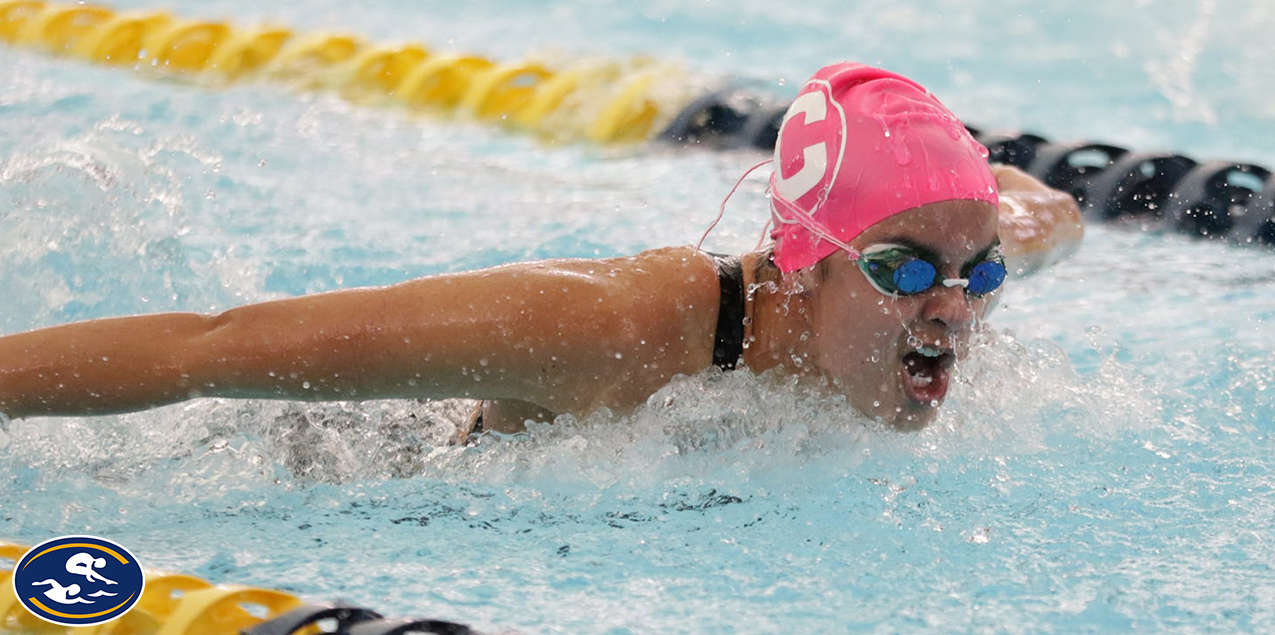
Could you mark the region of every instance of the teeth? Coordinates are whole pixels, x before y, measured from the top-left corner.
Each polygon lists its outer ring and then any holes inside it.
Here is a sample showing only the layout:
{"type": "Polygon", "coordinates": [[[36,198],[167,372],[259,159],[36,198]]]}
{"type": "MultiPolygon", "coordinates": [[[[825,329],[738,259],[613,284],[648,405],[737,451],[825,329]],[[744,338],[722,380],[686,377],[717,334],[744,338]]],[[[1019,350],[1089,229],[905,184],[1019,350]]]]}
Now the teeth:
{"type": "Polygon", "coordinates": [[[929,386],[935,379],[931,376],[922,374],[920,375],[914,375],[909,378],[910,382],[915,386],[923,388],[929,386]]]}
{"type": "Polygon", "coordinates": [[[925,346],[918,349],[917,348],[917,352],[926,357],[935,358],[942,356],[942,351],[932,347],[925,346]]]}

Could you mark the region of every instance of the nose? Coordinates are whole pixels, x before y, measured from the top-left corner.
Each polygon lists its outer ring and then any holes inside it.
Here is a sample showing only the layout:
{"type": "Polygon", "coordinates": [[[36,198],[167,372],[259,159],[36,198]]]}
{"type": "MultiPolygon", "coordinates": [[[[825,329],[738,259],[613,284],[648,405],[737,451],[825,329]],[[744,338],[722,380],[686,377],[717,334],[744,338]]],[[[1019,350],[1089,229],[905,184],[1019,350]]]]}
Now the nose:
{"type": "Polygon", "coordinates": [[[959,285],[947,286],[940,285],[932,290],[923,310],[923,317],[927,320],[943,329],[944,333],[952,334],[968,329],[973,323],[975,316],[974,309],[965,292],[963,287],[959,285]]]}

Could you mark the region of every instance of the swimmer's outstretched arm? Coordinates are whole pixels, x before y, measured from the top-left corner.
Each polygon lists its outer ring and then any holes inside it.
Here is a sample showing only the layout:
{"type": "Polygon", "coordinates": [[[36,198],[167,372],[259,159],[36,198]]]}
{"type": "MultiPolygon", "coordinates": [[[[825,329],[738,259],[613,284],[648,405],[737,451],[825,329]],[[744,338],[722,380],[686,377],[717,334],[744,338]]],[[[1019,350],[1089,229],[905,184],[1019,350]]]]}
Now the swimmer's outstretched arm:
{"type": "Polygon", "coordinates": [[[999,230],[1002,247],[1010,271],[1022,275],[1034,273],[1074,253],[1079,248],[1084,232],[1083,218],[1075,199],[1069,194],[1050,188],[1031,176],[1011,166],[993,165],[992,169],[996,177],[1000,194],[1000,211],[999,230]]]}
{"type": "Polygon", "coordinates": [[[678,373],[696,373],[711,360],[712,311],[701,311],[703,320],[686,319],[688,296],[695,302],[717,303],[717,282],[709,260],[687,248],[607,261],[560,261],[511,265],[483,271],[426,278],[382,288],[341,291],[244,306],[218,315],[166,314],[96,320],[0,337],[0,411],[11,417],[106,414],[139,410],[202,396],[318,400],[461,397],[522,400],[556,413],[586,413],[601,405],[635,405],[678,373]],[[662,285],[693,280],[695,293],[661,293],[662,285]]]}

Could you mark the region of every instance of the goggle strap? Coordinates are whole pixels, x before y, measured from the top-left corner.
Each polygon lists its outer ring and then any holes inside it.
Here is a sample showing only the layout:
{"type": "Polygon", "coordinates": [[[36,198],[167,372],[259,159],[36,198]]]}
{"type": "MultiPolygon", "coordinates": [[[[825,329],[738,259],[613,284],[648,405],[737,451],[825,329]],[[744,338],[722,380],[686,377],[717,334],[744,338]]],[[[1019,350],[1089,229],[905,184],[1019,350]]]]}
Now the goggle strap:
{"type": "Polygon", "coordinates": [[[800,225],[818,238],[824,240],[849,253],[852,260],[857,260],[861,255],[858,250],[834,237],[829,230],[807,213],[794,204],[780,197],[773,192],[773,182],[772,184],[772,220],[777,225],[800,225]],[[791,220],[778,212],[781,205],[787,213],[791,214],[791,220]]]}
{"type": "Polygon", "coordinates": [[[753,172],[763,166],[773,161],[773,159],[768,159],[753,166],[744,172],[739,178],[724,199],[723,199],[719,208],[719,213],[701,237],[695,247],[696,251],[700,251],[703,243],[724,216],[726,204],[747,177],[753,172]]]}
{"type": "Polygon", "coordinates": [[[968,278],[946,278],[942,280],[942,284],[946,287],[950,288],[955,286],[959,286],[965,289],[969,289],[970,281],[968,278]]]}

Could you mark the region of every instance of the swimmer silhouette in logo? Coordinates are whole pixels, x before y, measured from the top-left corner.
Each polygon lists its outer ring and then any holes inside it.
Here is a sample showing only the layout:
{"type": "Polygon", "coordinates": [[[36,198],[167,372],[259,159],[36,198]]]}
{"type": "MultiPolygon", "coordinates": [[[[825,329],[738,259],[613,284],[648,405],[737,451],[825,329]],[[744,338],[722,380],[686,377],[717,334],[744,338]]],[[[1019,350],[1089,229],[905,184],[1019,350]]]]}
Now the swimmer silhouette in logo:
{"type": "Polygon", "coordinates": [[[78,584],[74,584],[64,587],[59,584],[56,580],[50,579],[31,583],[31,586],[49,586],[53,587],[43,593],[46,597],[55,602],[62,604],[91,604],[94,602],[83,598],[75,597],[80,593],[81,588],[78,584]]]}
{"type": "Polygon", "coordinates": [[[80,552],[69,558],[66,564],[66,568],[67,572],[78,575],[82,575],[89,581],[100,581],[110,585],[118,584],[115,581],[108,579],[93,570],[106,567],[106,560],[100,557],[95,559],[89,552],[80,552]]]}
{"type": "MultiPolygon", "coordinates": [[[[107,567],[105,558],[94,558],[92,554],[87,552],[80,552],[70,556],[65,565],[65,569],[68,573],[84,577],[90,582],[100,582],[110,585],[116,585],[116,582],[105,577],[94,570],[107,567]]],[[[42,581],[30,583],[34,586],[50,586],[51,588],[44,592],[45,597],[60,604],[92,604],[93,601],[78,596],[82,589],[80,585],[73,583],[67,586],[62,586],[57,580],[47,579],[42,581]]],[[[98,590],[87,597],[113,597],[118,594],[98,590]]]]}

